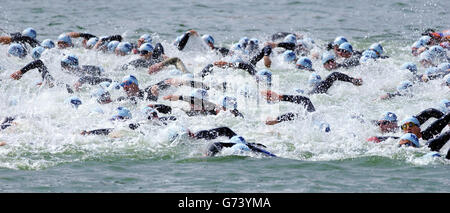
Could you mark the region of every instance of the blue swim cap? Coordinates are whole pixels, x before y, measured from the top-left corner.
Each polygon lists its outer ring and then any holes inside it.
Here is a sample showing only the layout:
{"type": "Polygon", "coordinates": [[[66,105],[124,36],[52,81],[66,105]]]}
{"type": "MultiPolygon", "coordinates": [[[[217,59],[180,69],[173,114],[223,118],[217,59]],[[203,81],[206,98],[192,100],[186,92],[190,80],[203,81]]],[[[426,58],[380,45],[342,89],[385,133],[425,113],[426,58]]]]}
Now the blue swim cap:
{"type": "Polygon", "coordinates": [[[450,86],[450,76],[449,76],[446,81],[446,85],[449,86],[450,86]]]}
{"type": "Polygon", "coordinates": [[[378,56],[379,55],[382,55],[384,53],[383,48],[380,43],[376,43],[372,44],[369,48],[369,50],[372,50],[376,52],[378,56]]]}
{"type": "Polygon", "coordinates": [[[289,34],[284,38],[283,42],[296,44],[297,39],[295,35],[293,34],[289,34]]]}
{"type": "Polygon", "coordinates": [[[407,118],[403,120],[400,122],[400,126],[404,125],[402,124],[411,123],[409,122],[416,124],[418,126],[420,126],[420,123],[418,119],[414,117],[410,117],[408,118],[407,118]]]}
{"type": "Polygon", "coordinates": [[[36,60],[40,58],[42,53],[45,51],[45,48],[40,46],[36,46],[38,47],[33,48],[31,52],[31,54],[32,58],[36,60]]]}
{"type": "Polygon", "coordinates": [[[206,34],[202,36],[202,40],[207,44],[211,44],[214,45],[214,40],[212,36],[207,34],[206,34]]]}
{"type": "Polygon", "coordinates": [[[120,42],[115,40],[113,41],[112,41],[107,44],[107,48],[109,52],[114,52],[116,48],[119,44],[120,42]]]}
{"type": "Polygon", "coordinates": [[[153,52],[154,48],[150,43],[145,43],[141,45],[139,49],[139,51],[142,51],[153,52]]]}
{"type": "Polygon", "coordinates": [[[89,48],[93,48],[97,43],[99,40],[99,38],[95,37],[90,38],[86,43],[86,46],[89,48]]]}
{"type": "Polygon", "coordinates": [[[46,39],[41,42],[41,46],[45,48],[50,49],[55,47],[55,43],[50,39],[46,39]]]}
{"type": "Polygon", "coordinates": [[[72,45],[72,42],[71,37],[64,33],[62,35],[61,33],[58,37],[57,41],[59,42],[63,42],[67,44],[72,45]]]}
{"type": "Polygon", "coordinates": [[[182,140],[186,139],[187,140],[189,134],[189,130],[184,127],[180,126],[173,126],[168,129],[168,139],[169,141],[173,141],[178,138],[182,140]]]}
{"type": "Polygon", "coordinates": [[[338,45],[338,46],[345,42],[349,42],[348,41],[345,37],[341,36],[338,37],[337,36],[333,42],[333,45],[338,45]]]}
{"type": "Polygon", "coordinates": [[[403,135],[400,139],[401,140],[407,140],[413,143],[415,147],[419,147],[420,146],[418,137],[415,135],[411,133],[407,133],[403,135]]]}
{"type": "Polygon", "coordinates": [[[434,45],[436,46],[429,47],[431,48],[428,50],[431,54],[432,57],[437,58],[443,58],[447,59],[446,56],[446,52],[444,48],[438,45],[434,45]]]}
{"type": "Polygon", "coordinates": [[[269,70],[264,68],[264,69],[261,70],[257,72],[255,76],[258,81],[261,81],[271,84],[272,76],[272,72],[269,70]]]}
{"type": "Polygon", "coordinates": [[[322,59],[322,64],[324,64],[331,60],[335,60],[335,58],[334,54],[333,54],[329,52],[324,52],[322,55],[321,61],[322,59]]]}
{"type": "Polygon", "coordinates": [[[439,107],[440,111],[442,111],[444,114],[448,114],[446,113],[450,112],[450,101],[447,99],[443,99],[440,103],[439,107]]]}
{"type": "Polygon", "coordinates": [[[429,67],[425,72],[426,75],[431,75],[439,73],[441,70],[437,67],[429,67]]]}
{"type": "Polygon", "coordinates": [[[231,110],[237,109],[237,99],[235,97],[227,96],[222,96],[224,97],[220,97],[218,103],[223,107],[227,109],[233,109],[231,110]]]}
{"type": "Polygon", "coordinates": [[[391,122],[397,122],[397,117],[395,113],[390,112],[386,112],[383,116],[383,118],[379,120],[385,120],[391,122]]]}
{"type": "Polygon", "coordinates": [[[450,68],[450,63],[442,63],[438,65],[438,68],[442,71],[444,72],[449,70],[450,68]]]}
{"type": "Polygon", "coordinates": [[[413,86],[411,82],[407,80],[402,82],[401,82],[399,86],[397,87],[397,91],[402,92],[403,92],[409,88],[413,86]]]}
{"type": "Polygon", "coordinates": [[[78,57],[74,55],[70,54],[71,55],[67,55],[62,58],[61,62],[61,66],[77,66],[79,65],[78,61],[78,57]]]}
{"type": "Polygon", "coordinates": [[[257,46],[259,44],[259,40],[255,38],[251,38],[249,41],[249,45],[253,45],[257,46]]]}
{"type": "Polygon", "coordinates": [[[242,46],[240,43],[236,43],[232,45],[231,50],[236,51],[243,51],[242,46]]]}
{"type": "Polygon", "coordinates": [[[434,152],[430,152],[426,154],[423,156],[422,155],[423,158],[432,157],[443,157],[438,153],[440,152],[432,151],[434,152]]]}
{"type": "Polygon", "coordinates": [[[119,90],[120,88],[120,83],[116,82],[112,82],[108,87],[107,89],[110,91],[114,89],[119,90]]]}
{"type": "Polygon", "coordinates": [[[229,140],[230,143],[241,144],[247,144],[246,140],[241,136],[236,135],[232,137],[229,140]]]}
{"type": "Polygon", "coordinates": [[[341,44],[338,49],[345,50],[348,52],[352,53],[353,51],[352,45],[350,43],[346,42],[345,42],[341,44]]]}
{"type": "Polygon", "coordinates": [[[415,74],[415,72],[416,74],[418,70],[416,65],[414,63],[410,62],[408,62],[404,63],[401,67],[401,69],[406,69],[410,71],[415,74]]]}
{"type": "Polygon", "coordinates": [[[376,59],[378,57],[375,51],[371,50],[366,50],[362,53],[362,57],[360,58],[360,62],[366,62],[370,59],[376,59]]]}
{"type": "Polygon", "coordinates": [[[129,54],[130,53],[132,49],[132,45],[128,42],[121,42],[117,45],[116,50],[118,50],[120,52],[127,54],[129,54]]]}
{"type": "Polygon", "coordinates": [[[419,40],[419,41],[414,42],[412,46],[410,47],[413,48],[417,48],[417,49],[424,46],[423,42],[419,40]]]}
{"type": "Polygon", "coordinates": [[[136,77],[132,75],[128,75],[126,76],[122,79],[122,83],[119,85],[122,87],[126,86],[124,85],[129,85],[133,83],[138,86],[139,86],[138,81],[136,77]]]}
{"type": "Polygon", "coordinates": [[[249,41],[249,38],[247,37],[242,37],[239,41],[238,43],[240,44],[242,48],[245,48],[247,45],[249,41]]]}
{"type": "Polygon", "coordinates": [[[148,34],[144,34],[138,39],[142,39],[145,41],[142,43],[151,43],[152,41],[152,39],[150,35],[148,34]]]}
{"type": "Polygon", "coordinates": [[[71,107],[78,108],[82,103],[82,102],[78,97],[74,96],[71,97],[66,100],[66,102],[71,104],[73,106],[71,107]]]}
{"type": "Polygon", "coordinates": [[[106,89],[104,90],[108,89],[109,86],[110,88],[111,82],[105,81],[100,83],[99,82],[99,86],[104,89],[106,89]]]}
{"type": "Polygon", "coordinates": [[[36,31],[32,28],[26,28],[22,33],[23,36],[27,36],[31,38],[35,39],[37,35],[36,31]]]}
{"type": "Polygon", "coordinates": [[[316,73],[312,73],[309,78],[308,81],[309,86],[312,87],[321,82],[321,80],[322,80],[320,75],[316,73]]]}
{"type": "Polygon", "coordinates": [[[429,36],[422,36],[418,41],[422,43],[424,45],[426,45],[431,41],[431,37],[429,36]]]}
{"type": "Polygon", "coordinates": [[[247,145],[240,143],[238,144],[236,144],[231,147],[231,149],[233,149],[235,151],[251,151],[251,150],[247,145]]]}
{"type": "Polygon", "coordinates": [[[232,61],[231,59],[231,63],[235,65],[236,66],[238,66],[238,63],[244,63],[244,62],[240,56],[233,56],[232,61]]]}
{"type": "Polygon", "coordinates": [[[191,96],[196,98],[199,99],[206,99],[208,98],[208,94],[206,90],[201,88],[199,88],[195,89],[195,90],[191,92],[191,96]]]}
{"type": "Polygon", "coordinates": [[[146,116],[154,116],[154,117],[156,116],[157,118],[158,114],[157,110],[155,110],[155,109],[148,106],[146,106],[140,111],[146,116]]]}
{"type": "Polygon", "coordinates": [[[324,132],[330,132],[331,130],[330,125],[328,123],[324,122],[323,122],[321,123],[320,124],[319,129],[324,132]]]}
{"type": "Polygon", "coordinates": [[[309,58],[305,57],[301,57],[301,58],[297,60],[296,65],[297,69],[303,69],[303,67],[307,69],[313,70],[312,69],[312,62],[309,58]]]}
{"type": "Polygon", "coordinates": [[[128,109],[124,107],[118,107],[117,110],[117,115],[116,113],[113,117],[113,119],[131,119],[132,117],[132,115],[128,109]]]}
{"type": "Polygon", "coordinates": [[[20,57],[18,58],[23,58],[27,55],[26,52],[25,48],[21,45],[17,43],[14,43],[10,45],[8,49],[8,53],[13,56],[20,57]]]}
{"type": "Polygon", "coordinates": [[[97,98],[98,97],[102,97],[100,96],[106,95],[107,91],[105,90],[101,87],[99,88],[98,88],[91,93],[91,97],[97,98]]]}
{"type": "Polygon", "coordinates": [[[291,62],[295,61],[296,57],[296,55],[293,51],[289,50],[286,50],[283,54],[283,60],[286,62],[291,62]]]}
{"type": "Polygon", "coordinates": [[[419,55],[419,61],[424,61],[422,60],[431,61],[433,58],[433,56],[429,50],[427,50],[423,52],[419,55]]]}

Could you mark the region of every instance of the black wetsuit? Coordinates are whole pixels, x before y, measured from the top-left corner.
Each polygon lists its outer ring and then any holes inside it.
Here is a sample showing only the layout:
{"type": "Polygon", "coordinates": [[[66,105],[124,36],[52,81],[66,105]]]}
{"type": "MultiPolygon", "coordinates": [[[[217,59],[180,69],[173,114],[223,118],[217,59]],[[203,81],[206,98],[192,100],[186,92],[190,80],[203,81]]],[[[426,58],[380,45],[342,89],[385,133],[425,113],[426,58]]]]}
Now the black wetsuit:
{"type": "Polygon", "coordinates": [[[147,68],[154,64],[158,63],[163,61],[164,49],[161,43],[157,43],[153,51],[152,56],[150,59],[146,59],[142,58],[136,59],[122,66],[121,69],[124,70],[128,69],[129,66],[133,66],[135,68],[147,68]]]}
{"type": "Polygon", "coordinates": [[[26,36],[21,35],[21,33],[12,33],[10,34],[11,38],[11,41],[14,43],[28,44],[33,47],[36,47],[40,45],[40,42],[33,38],[26,36]]]}
{"type": "MultiPolygon", "coordinates": [[[[441,135],[433,139],[428,142],[428,146],[431,150],[432,151],[439,151],[450,139],[450,130],[446,132],[441,134],[441,135]]],[[[450,149],[449,149],[446,155],[446,159],[449,159],[450,161],[450,149]]]]}
{"type": "Polygon", "coordinates": [[[344,60],[340,65],[341,67],[348,68],[354,67],[360,65],[360,63],[359,61],[362,55],[362,53],[358,51],[354,51],[356,52],[353,52],[351,57],[349,58],[344,59],[344,60]]]}
{"type": "Polygon", "coordinates": [[[11,126],[13,121],[17,118],[14,117],[6,117],[2,122],[0,125],[0,130],[3,130],[11,126]]]}
{"type": "MultiPolygon", "coordinates": [[[[213,103],[203,99],[199,99],[192,96],[180,96],[179,100],[187,102],[191,104],[191,110],[189,111],[185,111],[185,112],[188,116],[209,115],[217,115],[218,112],[216,110],[216,104],[213,103]]],[[[234,110],[228,110],[236,117],[243,117],[242,113],[241,113],[236,109],[232,109],[234,110]]]]}
{"type": "MultiPolygon", "coordinates": [[[[88,131],[84,131],[84,134],[91,135],[108,135],[115,129],[113,128],[103,128],[101,129],[97,129],[88,131]]],[[[167,117],[159,117],[158,120],[163,122],[160,124],[167,125],[166,121],[175,121],[177,117],[173,116],[169,116],[167,117]]],[[[128,126],[130,129],[135,130],[138,128],[143,124],[141,123],[130,123],[128,126]]],[[[153,119],[149,117],[148,119],[150,120],[153,119]]]]}
{"type": "Polygon", "coordinates": [[[326,79],[317,84],[313,89],[314,90],[309,91],[308,94],[309,95],[313,94],[326,93],[336,80],[353,83],[353,82],[355,79],[343,73],[338,72],[334,72],[329,75],[328,75],[326,79]]]}
{"type": "MultiPolygon", "coordinates": [[[[282,95],[282,99],[281,97],[280,101],[285,101],[303,105],[309,113],[310,112],[314,112],[316,110],[315,109],[310,99],[304,96],[296,95],[297,96],[291,95],[282,95]]],[[[279,122],[294,120],[298,117],[299,113],[294,113],[291,112],[280,115],[275,119],[279,122]]]]}

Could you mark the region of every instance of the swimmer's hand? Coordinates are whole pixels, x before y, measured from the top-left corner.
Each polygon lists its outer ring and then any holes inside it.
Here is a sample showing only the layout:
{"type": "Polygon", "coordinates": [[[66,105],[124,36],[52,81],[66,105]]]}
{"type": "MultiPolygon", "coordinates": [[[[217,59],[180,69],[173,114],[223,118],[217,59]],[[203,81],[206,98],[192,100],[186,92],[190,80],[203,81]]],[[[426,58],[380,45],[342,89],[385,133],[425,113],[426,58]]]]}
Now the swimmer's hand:
{"type": "Polygon", "coordinates": [[[11,74],[11,78],[15,80],[19,80],[23,75],[22,71],[19,70],[11,74]]]}
{"type": "Polygon", "coordinates": [[[225,61],[217,61],[213,63],[215,65],[213,66],[222,67],[220,68],[228,67],[232,66],[232,63],[229,63],[225,61]]]}
{"type": "Polygon", "coordinates": [[[164,83],[169,84],[173,86],[179,86],[183,84],[183,81],[181,79],[175,78],[171,78],[164,81],[166,82],[164,83]]]}
{"type": "Polygon", "coordinates": [[[385,95],[381,95],[379,98],[382,100],[390,99],[389,98],[389,94],[383,94],[385,95]]]}
{"type": "Polygon", "coordinates": [[[265,124],[268,125],[274,125],[280,123],[278,120],[271,118],[267,118],[265,124]]]}
{"type": "Polygon", "coordinates": [[[151,74],[152,74],[160,70],[163,66],[164,65],[160,62],[161,63],[157,63],[149,67],[149,69],[148,73],[151,74]]]}
{"type": "Polygon", "coordinates": [[[266,46],[271,46],[269,47],[273,48],[277,47],[277,43],[273,42],[267,42],[263,45],[266,46]]]}
{"type": "Polygon", "coordinates": [[[275,102],[280,100],[281,99],[281,95],[279,95],[276,93],[270,90],[263,90],[262,92],[261,90],[261,95],[266,99],[269,101],[275,102]]]}
{"type": "Polygon", "coordinates": [[[421,80],[424,82],[428,82],[429,80],[428,76],[424,74],[423,76],[422,74],[421,80]]]}
{"type": "Polygon", "coordinates": [[[6,145],[6,142],[0,142],[0,146],[2,146],[6,145]]]}
{"type": "Polygon", "coordinates": [[[163,99],[164,100],[174,101],[178,101],[180,96],[178,95],[166,95],[168,96],[164,96],[163,99]]]}
{"type": "Polygon", "coordinates": [[[198,33],[194,30],[190,30],[186,32],[190,34],[192,35],[197,36],[198,36],[198,33]]]}

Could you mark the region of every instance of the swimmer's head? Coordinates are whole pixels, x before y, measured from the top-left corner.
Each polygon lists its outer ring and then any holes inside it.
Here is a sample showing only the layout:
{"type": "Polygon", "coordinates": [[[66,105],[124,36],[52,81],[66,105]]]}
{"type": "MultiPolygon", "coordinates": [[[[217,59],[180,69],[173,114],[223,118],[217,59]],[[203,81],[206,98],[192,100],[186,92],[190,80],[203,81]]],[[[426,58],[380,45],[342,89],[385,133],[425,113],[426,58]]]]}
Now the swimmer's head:
{"type": "Polygon", "coordinates": [[[341,36],[337,36],[339,37],[336,37],[332,44],[334,45],[332,46],[340,47],[338,46],[345,42],[349,42],[348,41],[345,37],[341,36]]]}
{"type": "Polygon", "coordinates": [[[345,42],[340,45],[339,45],[338,49],[337,54],[342,57],[347,58],[351,57],[351,56],[353,52],[353,48],[351,44],[347,42],[345,42]]]}
{"type": "Polygon", "coordinates": [[[314,87],[316,85],[322,81],[320,80],[322,80],[320,75],[316,73],[312,73],[309,78],[308,80],[308,84],[310,87],[314,87]]]}
{"type": "Polygon", "coordinates": [[[228,96],[224,96],[219,98],[219,102],[220,106],[226,110],[233,110],[237,109],[237,99],[234,97],[228,96]]]}
{"type": "Polygon", "coordinates": [[[55,43],[50,39],[46,39],[41,42],[41,46],[47,49],[50,49],[55,47],[55,43]]]}
{"type": "Polygon", "coordinates": [[[191,92],[191,96],[198,99],[206,99],[208,98],[208,94],[206,90],[201,88],[198,88],[196,89],[191,92]]]}
{"type": "Polygon", "coordinates": [[[295,35],[293,34],[289,34],[284,38],[283,42],[288,43],[296,44],[297,39],[295,35]]]}
{"type": "Polygon", "coordinates": [[[101,104],[106,104],[112,102],[110,93],[104,89],[100,87],[95,90],[94,91],[91,95],[92,98],[96,98],[97,102],[101,104]]]}
{"type": "Polygon", "coordinates": [[[288,50],[284,52],[283,55],[283,60],[286,62],[291,63],[295,62],[296,56],[296,55],[292,50],[288,50]]]}
{"type": "Polygon", "coordinates": [[[114,115],[113,116],[111,120],[127,120],[132,118],[132,114],[131,113],[127,108],[123,107],[118,107],[116,110],[116,114],[114,115]]]}
{"type": "Polygon", "coordinates": [[[422,36],[418,41],[425,45],[430,45],[431,39],[431,37],[429,36],[422,36]]]}
{"type": "Polygon", "coordinates": [[[385,112],[387,113],[383,114],[382,118],[376,122],[378,126],[379,126],[382,133],[390,132],[394,132],[398,128],[397,123],[397,117],[395,113],[389,112],[385,112]]]}
{"type": "Polygon", "coordinates": [[[86,47],[87,49],[91,49],[96,45],[99,40],[99,38],[95,37],[93,37],[89,39],[86,43],[86,47]]]}
{"type": "Polygon", "coordinates": [[[410,133],[406,133],[400,138],[399,145],[412,146],[418,148],[420,146],[418,137],[414,134],[410,133]]]}
{"type": "Polygon", "coordinates": [[[416,74],[418,70],[416,65],[414,63],[410,62],[408,62],[404,63],[401,67],[401,69],[403,69],[408,70],[414,74],[416,74]]]}
{"type": "Polygon", "coordinates": [[[8,49],[8,54],[16,57],[23,58],[27,55],[25,48],[21,45],[17,43],[14,43],[10,45],[8,49]]]}
{"type": "Polygon", "coordinates": [[[110,41],[107,45],[107,50],[110,52],[115,52],[116,47],[118,46],[120,42],[115,40],[114,41],[110,41]]]}
{"type": "Polygon", "coordinates": [[[401,93],[404,93],[409,91],[407,90],[413,86],[413,85],[410,81],[406,80],[406,81],[401,82],[399,86],[397,87],[397,91],[401,93]]]}
{"type": "Polygon", "coordinates": [[[213,48],[214,44],[214,38],[210,35],[206,34],[202,36],[202,40],[209,46],[211,47],[212,46],[213,48]]]}
{"type": "Polygon", "coordinates": [[[242,49],[245,49],[247,47],[249,40],[249,38],[247,37],[242,37],[239,41],[238,43],[240,44],[242,49]]]}
{"type": "Polygon", "coordinates": [[[298,59],[296,63],[296,68],[299,69],[303,69],[311,71],[313,71],[312,65],[312,61],[308,58],[306,57],[302,57],[298,59]]]}
{"type": "Polygon", "coordinates": [[[72,54],[68,55],[65,55],[61,60],[61,67],[64,68],[77,67],[79,65],[78,58],[78,57],[72,54]]]}
{"type": "Polygon", "coordinates": [[[32,58],[36,60],[40,58],[42,54],[45,50],[45,48],[41,46],[36,46],[38,47],[33,48],[31,52],[31,54],[32,58]]]}
{"type": "Polygon", "coordinates": [[[376,43],[372,44],[369,48],[369,50],[373,50],[377,55],[378,57],[382,55],[384,52],[382,45],[379,43],[376,43]]]}
{"type": "Polygon", "coordinates": [[[269,86],[271,86],[272,80],[272,72],[269,70],[264,68],[264,69],[261,70],[257,72],[255,76],[258,82],[264,82],[269,86]]]}
{"type": "Polygon", "coordinates": [[[147,119],[151,120],[157,118],[158,118],[158,113],[155,109],[148,106],[145,106],[141,111],[144,115],[145,117],[146,115],[147,119]]]}
{"type": "Polygon", "coordinates": [[[71,38],[71,37],[64,33],[59,35],[57,40],[57,44],[59,48],[65,48],[73,46],[73,44],[71,38]]]}
{"type": "Polygon", "coordinates": [[[138,43],[142,44],[145,43],[151,43],[152,41],[152,37],[148,34],[144,34],[138,39],[138,43]]]}
{"type": "Polygon", "coordinates": [[[444,113],[444,114],[448,114],[446,113],[450,112],[450,101],[448,99],[444,99],[440,102],[439,107],[440,111],[444,113]]]}
{"type": "Polygon", "coordinates": [[[400,122],[400,125],[402,132],[407,133],[412,133],[416,135],[420,135],[421,133],[420,123],[418,119],[414,117],[408,117],[400,122]]]}
{"type": "Polygon", "coordinates": [[[241,144],[247,144],[246,140],[241,136],[236,135],[232,137],[229,140],[230,143],[241,144]]]}
{"type": "Polygon", "coordinates": [[[31,38],[36,39],[37,34],[35,30],[34,29],[30,27],[31,28],[26,28],[22,33],[23,36],[26,36],[31,38]]]}
{"type": "Polygon", "coordinates": [[[140,55],[148,55],[152,53],[153,53],[154,49],[154,47],[149,43],[146,43],[142,44],[139,48],[140,55]]]}
{"type": "Polygon", "coordinates": [[[122,56],[126,55],[130,53],[132,49],[132,45],[128,42],[120,42],[117,46],[115,50],[116,54],[116,55],[120,55],[122,56]]]}
{"type": "Polygon", "coordinates": [[[69,98],[65,101],[70,104],[71,104],[71,106],[77,109],[82,103],[81,99],[75,96],[73,96],[69,98]]]}

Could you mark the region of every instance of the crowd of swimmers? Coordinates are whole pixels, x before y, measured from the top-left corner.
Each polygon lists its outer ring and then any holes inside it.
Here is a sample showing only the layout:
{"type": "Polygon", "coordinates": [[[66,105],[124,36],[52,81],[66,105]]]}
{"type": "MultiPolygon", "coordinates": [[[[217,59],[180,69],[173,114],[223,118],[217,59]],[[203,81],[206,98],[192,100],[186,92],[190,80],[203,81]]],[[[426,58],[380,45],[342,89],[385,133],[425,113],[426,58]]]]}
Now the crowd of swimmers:
{"type": "MultiPolygon", "coordinates": [[[[304,112],[289,112],[266,120],[266,125],[272,125],[297,119],[306,113],[315,112],[315,108],[309,97],[315,94],[327,93],[336,81],[347,82],[356,86],[363,86],[363,79],[342,73],[338,69],[348,69],[368,62],[389,58],[385,53],[381,43],[374,43],[365,50],[355,50],[349,40],[343,36],[339,36],[325,46],[320,48],[312,39],[297,33],[279,32],[272,35],[263,43],[256,38],[243,37],[229,48],[216,46],[214,38],[209,34],[200,35],[196,30],[190,30],[177,37],[172,44],[179,51],[184,51],[191,38],[198,37],[203,41],[203,47],[209,50],[203,54],[213,54],[221,59],[205,65],[198,73],[191,72],[180,58],[167,55],[162,44],[153,42],[151,34],[143,34],[136,42],[128,42],[120,35],[98,36],[88,33],[74,32],[62,33],[56,40],[46,39],[41,42],[37,40],[37,32],[32,28],[28,28],[23,31],[0,36],[0,44],[8,46],[7,55],[25,60],[32,59],[29,63],[9,75],[11,79],[19,80],[28,72],[35,69],[40,73],[41,79],[40,85],[64,88],[71,97],[66,101],[76,108],[82,104],[82,100],[76,96],[82,87],[93,87],[92,97],[100,104],[107,104],[114,102],[128,101],[135,104],[145,101],[145,106],[140,113],[144,115],[146,121],[165,126],[178,119],[172,113],[172,107],[157,102],[161,100],[187,102],[190,106],[190,110],[184,110],[188,116],[214,116],[226,112],[240,120],[246,116],[237,109],[237,98],[232,96],[223,96],[216,103],[208,99],[208,90],[212,89],[227,90],[227,81],[217,85],[207,85],[202,81],[205,77],[222,68],[241,70],[248,74],[259,84],[265,85],[258,93],[271,104],[281,101],[290,102],[304,107],[304,112]],[[77,80],[73,82],[65,82],[52,76],[53,70],[49,70],[40,57],[51,49],[70,49],[76,45],[75,39],[81,39],[81,48],[119,56],[138,55],[137,59],[124,63],[118,69],[127,74],[120,80],[108,78],[107,71],[103,67],[94,65],[82,65],[76,54],[65,54],[60,57],[61,70],[65,73],[75,76],[77,80]],[[280,94],[272,90],[272,68],[273,57],[281,57],[284,62],[292,65],[293,69],[311,73],[308,81],[309,89],[299,90],[297,94],[280,94]],[[145,70],[150,76],[165,69],[171,65],[175,66],[180,75],[166,78],[155,84],[143,86],[136,76],[127,72],[131,69],[145,70]],[[184,86],[193,88],[191,95],[171,94],[160,97],[161,91],[184,86]],[[330,71],[329,76],[321,77],[313,66],[314,59],[320,61],[324,69],[330,71]],[[113,99],[110,92],[114,90],[123,90],[123,96],[113,99]],[[262,69],[256,67],[261,63],[262,69]]],[[[434,156],[440,156],[439,151],[450,138],[450,130],[442,132],[446,126],[450,126],[450,102],[446,99],[441,102],[439,109],[429,108],[398,122],[395,112],[386,112],[380,119],[368,121],[359,116],[353,117],[363,123],[367,122],[379,127],[381,135],[371,137],[366,141],[380,143],[390,138],[398,141],[399,146],[421,147],[421,141],[430,148],[434,156]],[[421,126],[431,118],[436,118],[434,122],[422,131],[421,126]]],[[[418,65],[413,62],[406,62],[399,68],[409,71],[413,77],[405,80],[397,87],[397,91],[380,96],[379,101],[412,94],[410,87],[437,79],[443,81],[442,93],[447,93],[450,88],[450,65],[448,55],[450,48],[450,30],[439,32],[428,28],[411,47],[411,54],[418,58],[418,65]],[[427,70],[424,74],[418,74],[418,66],[427,70]]],[[[227,140],[209,143],[205,155],[214,156],[226,147],[241,152],[250,152],[276,158],[276,155],[266,150],[266,146],[259,143],[250,143],[227,127],[221,127],[193,132],[187,128],[181,127],[171,131],[171,137],[182,135],[194,139],[213,140],[224,136],[227,140]]],[[[132,117],[132,113],[127,107],[120,106],[110,120],[114,122],[128,122],[132,117]]],[[[81,135],[109,135],[115,128],[82,130],[81,135]]],[[[16,116],[8,116],[2,120],[0,131],[14,125],[16,116]]],[[[126,124],[132,131],[149,122],[134,122],[126,124]]],[[[319,122],[321,131],[330,132],[331,128],[327,122],[319,122]]],[[[445,157],[450,160],[450,150],[445,157]]],[[[0,142],[0,146],[6,145],[6,142],[0,142]]]]}

